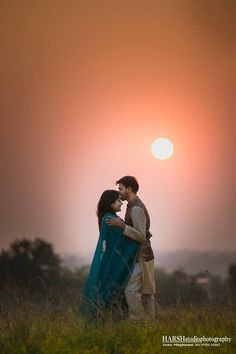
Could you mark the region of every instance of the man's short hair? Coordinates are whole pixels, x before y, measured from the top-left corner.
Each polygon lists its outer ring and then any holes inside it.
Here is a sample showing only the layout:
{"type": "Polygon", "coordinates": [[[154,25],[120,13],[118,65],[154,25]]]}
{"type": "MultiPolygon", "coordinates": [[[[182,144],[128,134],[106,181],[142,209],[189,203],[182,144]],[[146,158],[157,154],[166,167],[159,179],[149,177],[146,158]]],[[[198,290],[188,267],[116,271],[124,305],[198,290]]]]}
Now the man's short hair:
{"type": "Polygon", "coordinates": [[[116,184],[120,184],[119,183],[123,184],[126,188],[131,187],[132,191],[136,194],[139,189],[139,185],[136,178],[132,176],[125,176],[123,177],[117,181],[116,180],[116,184]]]}

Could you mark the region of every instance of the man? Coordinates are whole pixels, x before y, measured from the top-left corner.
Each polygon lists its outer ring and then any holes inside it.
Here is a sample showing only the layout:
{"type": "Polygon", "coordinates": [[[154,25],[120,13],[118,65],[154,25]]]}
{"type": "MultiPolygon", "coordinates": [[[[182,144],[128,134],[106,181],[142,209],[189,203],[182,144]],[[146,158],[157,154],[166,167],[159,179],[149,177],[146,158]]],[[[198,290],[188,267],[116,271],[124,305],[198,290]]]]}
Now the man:
{"type": "Polygon", "coordinates": [[[108,224],[120,227],[124,229],[123,234],[128,237],[140,242],[141,244],[140,252],[124,292],[125,294],[129,310],[129,316],[131,320],[137,321],[146,317],[150,319],[154,320],[155,316],[155,308],[154,295],[156,291],[154,273],[154,256],[150,241],[151,234],[149,230],[150,226],[150,218],[147,210],[144,204],[137,195],[139,189],[139,185],[135,177],[131,176],[125,176],[117,181],[119,192],[122,200],[127,200],[128,202],[125,217],[125,223],[121,218],[113,219],[107,219],[108,224]]]}

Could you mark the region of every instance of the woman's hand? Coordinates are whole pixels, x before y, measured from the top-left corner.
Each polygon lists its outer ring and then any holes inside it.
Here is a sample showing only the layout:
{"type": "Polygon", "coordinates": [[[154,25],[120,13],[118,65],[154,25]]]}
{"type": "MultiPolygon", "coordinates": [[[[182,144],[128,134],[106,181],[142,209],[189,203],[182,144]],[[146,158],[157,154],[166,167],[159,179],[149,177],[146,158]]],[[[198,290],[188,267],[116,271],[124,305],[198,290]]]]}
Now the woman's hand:
{"type": "Polygon", "coordinates": [[[121,218],[118,217],[114,218],[109,216],[106,218],[106,222],[108,225],[120,227],[120,228],[125,229],[126,224],[123,222],[121,218]]]}

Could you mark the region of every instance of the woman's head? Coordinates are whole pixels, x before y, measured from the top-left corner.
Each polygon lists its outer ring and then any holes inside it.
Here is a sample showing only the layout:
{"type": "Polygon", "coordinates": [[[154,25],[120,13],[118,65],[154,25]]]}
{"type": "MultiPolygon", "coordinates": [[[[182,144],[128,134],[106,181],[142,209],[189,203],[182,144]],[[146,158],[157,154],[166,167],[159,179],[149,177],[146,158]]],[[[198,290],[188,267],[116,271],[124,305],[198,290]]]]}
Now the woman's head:
{"type": "Polygon", "coordinates": [[[118,191],[116,190],[105,190],[102,194],[99,200],[97,208],[97,212],[99,227],[100,229],[102,217],[108,212],[115,213],[122,210],[121,209],[122,203],[120,199],[120,195],[118,191]]]}

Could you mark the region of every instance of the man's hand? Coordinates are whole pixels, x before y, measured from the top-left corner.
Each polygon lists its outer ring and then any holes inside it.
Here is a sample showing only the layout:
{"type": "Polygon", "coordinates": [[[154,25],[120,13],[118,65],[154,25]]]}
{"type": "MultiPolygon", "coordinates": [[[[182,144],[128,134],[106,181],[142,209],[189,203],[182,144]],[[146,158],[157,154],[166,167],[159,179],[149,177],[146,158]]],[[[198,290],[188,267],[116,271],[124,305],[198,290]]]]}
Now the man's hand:
{"type": "Polygon", "coordinates": [[[109,216],[106,218],[106,222],[108,225],[120,227],[120,228],[125,229],[126,224],[120,219],[122,218],[116,217],[118,218],[114,218],[109,216]]]}

